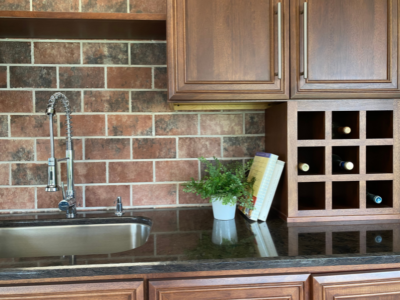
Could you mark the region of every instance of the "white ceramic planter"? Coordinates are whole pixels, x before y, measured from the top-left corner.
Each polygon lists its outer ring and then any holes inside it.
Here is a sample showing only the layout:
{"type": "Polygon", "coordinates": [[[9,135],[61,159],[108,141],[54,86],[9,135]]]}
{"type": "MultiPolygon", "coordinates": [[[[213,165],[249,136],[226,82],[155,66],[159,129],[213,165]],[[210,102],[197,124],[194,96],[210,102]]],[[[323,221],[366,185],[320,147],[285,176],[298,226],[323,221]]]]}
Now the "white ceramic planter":
{"type": "MultiPolygon", "coordinates": [[[[236,201],[235,202],[234,204],[230,205],[226,205],[222,204],[222,199],[220,198],[212,198],[212,203],[214,218],[220,220],[231,220],[235,218],[236,208],[236,201]]],[[[236,197],[234,197],[235,201],[236,197]]]]}
{"type": "Polygon", "coordinates": [[[233,245],[237,243],[238,241],[237,232],[236,227],[235,220],[220,220],[214,219],[212,237],[212,242],[217,245],[229,245],[229,244],[233,245]]]}

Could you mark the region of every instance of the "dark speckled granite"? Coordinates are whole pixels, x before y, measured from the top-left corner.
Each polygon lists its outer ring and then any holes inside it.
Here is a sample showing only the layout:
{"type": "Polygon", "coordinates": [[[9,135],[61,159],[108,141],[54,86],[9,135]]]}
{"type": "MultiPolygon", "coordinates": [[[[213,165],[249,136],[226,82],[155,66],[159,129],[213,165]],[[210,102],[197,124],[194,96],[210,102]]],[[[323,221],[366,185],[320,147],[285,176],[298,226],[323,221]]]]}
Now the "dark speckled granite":
{"type": "Polygon", "coordinates": [[[261,234],[254,231],[259,225],[250,222],[238,213],[235,220],[237,240],[223,239],[222,245],[215,244],[216,239],[215,230],[218,225],[214,220],[210,208],[181,209],[127,211],[123,218],[116,218],[111,212],[81,213],[77,220],[65,220],[63,214],[19,215],[0,215],[0,227],[42,225],[68,225],[72,223],[113,222],[128,222],[140,220],[139,216],[152,219],[153,223],[151,235],[147,243],[139,248],[120,253],[113,253],[70,257],[6,258],[0,258],[0,280],[111,275],[126,274],[138,274],[227,270],[327,266],[400,263],[400,245],[397,237],[400,233],[400,222],[374,223],[369,222],[364,224],[360,222],[347,223],[301,224],[288,224],[273,216],[267,223],[272,240],[264,239],[269,246],[277,250],[269,257],[262,257],[256,238],[261,234]]]}

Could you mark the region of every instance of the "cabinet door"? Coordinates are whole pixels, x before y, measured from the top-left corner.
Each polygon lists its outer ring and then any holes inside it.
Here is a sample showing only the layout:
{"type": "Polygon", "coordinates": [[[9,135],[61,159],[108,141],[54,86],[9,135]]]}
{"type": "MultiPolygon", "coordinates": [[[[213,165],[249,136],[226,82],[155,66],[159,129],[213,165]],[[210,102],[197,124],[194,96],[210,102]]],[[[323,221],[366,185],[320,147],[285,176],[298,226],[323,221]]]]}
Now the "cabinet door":
{"type": "Polygon", "coordinates": [[[226,300],[233,299],[241,299],[284,300],[309,300],[308,284],[309,274],[302,274],[300,275],[284,275],[270,276],[248,277],[222,278],[202,279],[198,279],[154,281],[149,281],[149,300],[177,300],[198,299],[207,300],[222,299],[226,300]]]}
{"type": "Polygon", "coordinates": [[[398,15],[399,7],[398,0],[291,0],[291,98],[399,98],[399,73],[398,60],[399,56],[398,41],[398,34],[399,22],[398,15]]]}
{"type": "Polygon", "coordinates": [[[9,300],[13,299],[40,300],[44,299],[49,300],[144,300],[143,289],[143,281],[132,281],[130,282],[111,282],[95,283],[63,284],[36,285],[22,286],[0,287],[0,299],[5,299],[9,300]]]}
{"type": "Polygon", "coordinates": [[[169,98],[173,100],[239,100],[288,99],[289,93],[289,24],[289,0],[167,0],[167,23],[169,98]]]}
{"type": "Polygon", "coordinates": [[[366,273],[352,274],[342,274],[322,276],[317,276],[313,277],[313,290],[314,300],[393,300],[400,299],[400,271],[391,271],[387,272],[366,273]]]}

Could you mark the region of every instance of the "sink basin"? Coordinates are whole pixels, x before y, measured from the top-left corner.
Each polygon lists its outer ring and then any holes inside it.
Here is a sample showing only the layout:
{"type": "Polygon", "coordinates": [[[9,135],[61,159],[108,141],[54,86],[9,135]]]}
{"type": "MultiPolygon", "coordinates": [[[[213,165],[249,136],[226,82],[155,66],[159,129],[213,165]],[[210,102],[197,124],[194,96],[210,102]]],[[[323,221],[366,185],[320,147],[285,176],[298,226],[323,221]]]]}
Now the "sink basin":
{"type": "Polygon", "coordinates": [[[152,225],[152,220],[142,217],[123,217],[121,218],[66,219],[58,220],[9,221],[0,222],[0,258],[36,257],[53,256],[105,254],[115,253],[127,251],[138,247],[146,243],[149,237],[152,225]]]}

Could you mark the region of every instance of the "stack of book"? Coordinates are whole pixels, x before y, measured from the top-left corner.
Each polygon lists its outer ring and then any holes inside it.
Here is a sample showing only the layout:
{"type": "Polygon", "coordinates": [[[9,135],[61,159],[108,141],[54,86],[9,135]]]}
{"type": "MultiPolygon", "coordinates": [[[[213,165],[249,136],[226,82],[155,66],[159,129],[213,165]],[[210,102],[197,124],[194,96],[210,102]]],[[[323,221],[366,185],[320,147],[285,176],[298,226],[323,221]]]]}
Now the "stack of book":
{"type": "Polygon", "coordinates": [[[282,174],[285,162],[278,160],[278,156],[270,153],[258,152],[256,155],[248,177],[250,181],[255,178],[253,197],[254,208],[250,209],[241,207],[240,208],[244,215],[250,219],[255,221],[259,220],[266,221],[268,215],[277,189],[278,184],[282,174]]]}

